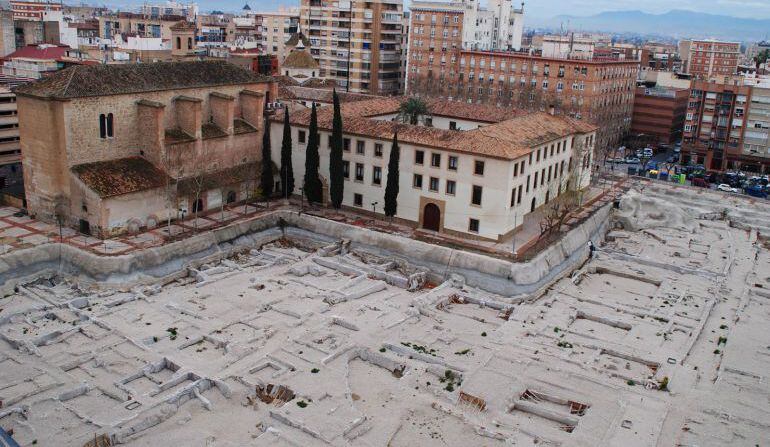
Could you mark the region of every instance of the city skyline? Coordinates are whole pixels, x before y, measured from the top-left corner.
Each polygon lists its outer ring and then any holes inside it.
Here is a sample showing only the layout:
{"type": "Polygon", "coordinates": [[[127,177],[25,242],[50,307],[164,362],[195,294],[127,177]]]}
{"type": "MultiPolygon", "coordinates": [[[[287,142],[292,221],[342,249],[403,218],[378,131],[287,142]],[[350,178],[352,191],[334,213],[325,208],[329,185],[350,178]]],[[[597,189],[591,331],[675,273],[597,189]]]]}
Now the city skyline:
{"type": "MultiPolygon", "coordinates": [[[[770,2],[750,0],[682,0],[673,5],[670,1],[660,0],[651,0],[641,4],[635,1],[629,0],[535,0],[524,3],[529,16],[536,18],[553,18],[561,15],[590,16],[606,12],[629,11],[639,11],[652,14],[664,14],[673,10],[682,10],[741,18],[762,19],[770,19],[770,2]]],[[[227,0],[223,1],[211,0],[197,1],[202,11],[218,10],[233,12],[241,10],[246,3],[254,10],[267,11],[276,10],[280,7],[299,7],[299,1],[287,0],[272,1],[264,0],[227,0]]],[[[117,1],[85,2],[84,3],[103,5],[115,8],[129,8],[139,6],[146,2],[117,0],[117,1]]],[[[404,5],[407,10],[411,2],[406,1],[404,5]]]]}

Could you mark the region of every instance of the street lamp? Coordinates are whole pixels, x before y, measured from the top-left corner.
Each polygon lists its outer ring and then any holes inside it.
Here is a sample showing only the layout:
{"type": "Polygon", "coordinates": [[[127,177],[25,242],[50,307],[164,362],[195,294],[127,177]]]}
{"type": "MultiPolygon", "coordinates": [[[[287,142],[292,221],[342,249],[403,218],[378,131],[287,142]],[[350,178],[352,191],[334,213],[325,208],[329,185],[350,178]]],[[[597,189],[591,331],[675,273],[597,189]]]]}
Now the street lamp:
{"type": "Polygon", "coordinates": [[[376,214],[376,207],[378,204],[378,202],[376,201],[374,202],[371,203],[371,204],[373,212],[373,214],[376,214]]]}

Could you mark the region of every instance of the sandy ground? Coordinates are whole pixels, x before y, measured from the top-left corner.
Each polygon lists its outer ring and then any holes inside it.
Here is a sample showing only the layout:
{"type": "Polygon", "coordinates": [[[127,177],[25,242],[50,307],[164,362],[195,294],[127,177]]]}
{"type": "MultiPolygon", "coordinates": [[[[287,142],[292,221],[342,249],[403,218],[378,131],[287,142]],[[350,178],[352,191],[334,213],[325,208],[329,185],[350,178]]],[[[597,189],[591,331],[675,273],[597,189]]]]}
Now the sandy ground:
{"type": "Polygon", "coordinates": [[[385,259],[361,258],[354,251],[329,253],[287,241],[206,266],[173,283],[125,292],[87,288],[59,277],[37,281],[0,301],[0,423],[22,445],[80,446],[104,433],[118,443],[134,446],[182,445],[187,446],[353,446],[492,446],[496,445],[581,446],[764,445],[770,437],[770,389],[766,386],[770,364],[770,253],[751,229],[734,228],[727,220],[689,216],[612,232],[594,259],[568,277],[554,283],[545,294],[513,305],[511,299],[463,285],[462,277],[412,291],[397,286],[414,274],[385,259]],[[372,269],[388,274],[389,282],[373,279],[372,269]]]}

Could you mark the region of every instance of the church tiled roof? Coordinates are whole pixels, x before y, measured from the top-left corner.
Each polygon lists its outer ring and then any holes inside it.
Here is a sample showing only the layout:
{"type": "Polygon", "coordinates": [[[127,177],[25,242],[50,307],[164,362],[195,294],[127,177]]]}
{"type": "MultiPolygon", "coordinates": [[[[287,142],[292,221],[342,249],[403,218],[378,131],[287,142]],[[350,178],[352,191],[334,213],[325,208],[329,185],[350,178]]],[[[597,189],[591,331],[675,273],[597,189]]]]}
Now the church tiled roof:
{"type": "Polygon", "coordinates": [[[20,86],[15,89],[17,95],[57,99],[66,99],[140,93],[169,90],[271,82],[272,78],[247,70],[236,65],[221,61],[193,61],[189,62],[172,62],[108,65],[74,66],[57,72],[39,81],[20,86]]]}

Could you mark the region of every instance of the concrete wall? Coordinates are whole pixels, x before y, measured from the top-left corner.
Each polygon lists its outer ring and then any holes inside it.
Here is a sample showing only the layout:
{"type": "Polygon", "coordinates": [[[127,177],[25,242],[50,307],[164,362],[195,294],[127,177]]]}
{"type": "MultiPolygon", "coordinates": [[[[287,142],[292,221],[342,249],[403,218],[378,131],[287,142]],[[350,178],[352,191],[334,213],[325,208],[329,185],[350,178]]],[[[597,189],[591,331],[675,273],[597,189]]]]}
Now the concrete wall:
{"type": "Polygon", "coordinates": [[[200,234],[175,243],[143,250],[130,255],[110,257],[100,256],[63,244],[48,244],[29,249],[15,251],[0,257],[0,289],[5,294],[10,294],[15,286],[38,276],[59,273],[77,276],[86,281],[94,281],[126,289],[136,285],[185,275],[184,267],[227,257],[235,251],[263,245],[281,237],[283,233],[276,227],[281,218],[290,226],[286,229],[287,236],[325,242],[347,239],[352,241],[352,248],[406,260],[412,264],[429,268],[435,281],[439,281],[454,273],[463,274],[468,284],[495,293],[511,296],[538,292],[559,276],[568,273],[588,256],[586,245],[589,238],[597,242],[603,238],[609,226],[609,205],[528,263],[514,263],[486,256],[439,246],[287,211],[275,211],[261,218],[228,226],[200,234]]]}

